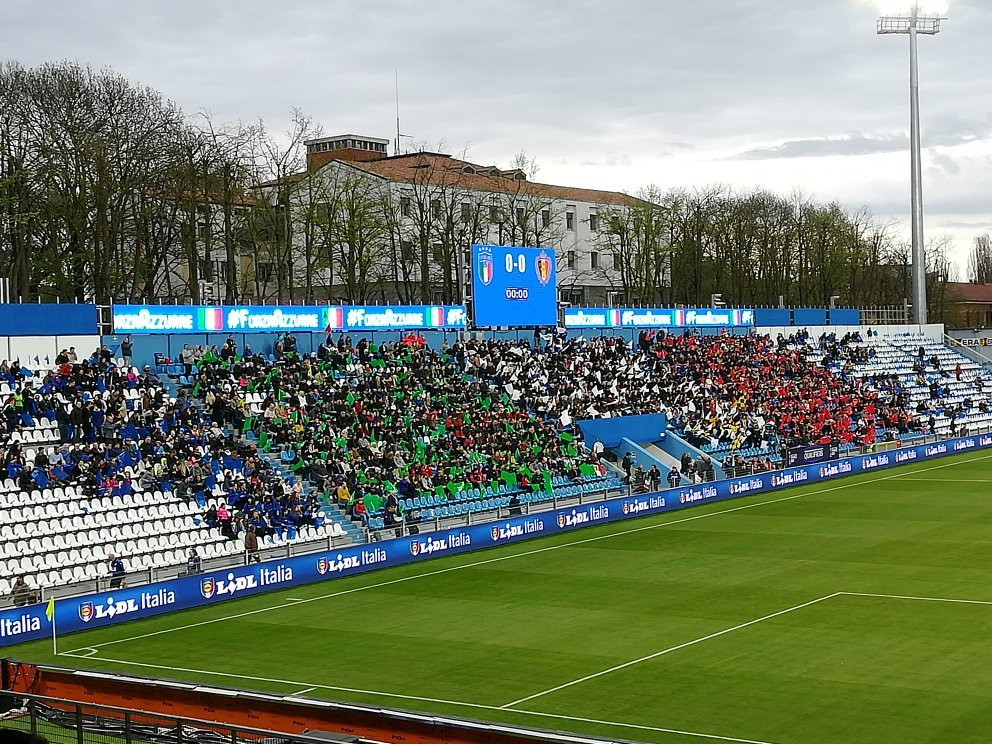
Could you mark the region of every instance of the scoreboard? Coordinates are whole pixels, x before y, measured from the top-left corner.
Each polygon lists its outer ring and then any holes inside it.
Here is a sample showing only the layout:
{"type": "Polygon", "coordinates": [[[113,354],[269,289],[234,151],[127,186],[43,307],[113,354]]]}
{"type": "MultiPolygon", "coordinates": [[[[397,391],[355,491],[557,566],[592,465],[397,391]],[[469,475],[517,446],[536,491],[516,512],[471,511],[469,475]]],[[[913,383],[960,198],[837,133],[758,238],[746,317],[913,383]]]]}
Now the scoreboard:
{"type": "Polygon", "coordinates": [[[556,326],[558,322],[555,255],[553,249],[539,248],[474,245],[472,249],[474,325],[478,327],[519,326],[556,326]]]}

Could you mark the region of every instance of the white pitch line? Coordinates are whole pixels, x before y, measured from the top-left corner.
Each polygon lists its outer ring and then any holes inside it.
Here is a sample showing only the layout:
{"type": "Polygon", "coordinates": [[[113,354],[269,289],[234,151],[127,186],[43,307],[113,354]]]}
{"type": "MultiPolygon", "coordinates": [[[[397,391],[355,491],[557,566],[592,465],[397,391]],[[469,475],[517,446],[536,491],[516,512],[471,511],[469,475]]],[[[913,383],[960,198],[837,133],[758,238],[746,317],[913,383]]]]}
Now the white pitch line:
{"type": "MultiPolygon", "coordinates": [[[[719,741],[732,742],[736,744],[773,744],[766,741],[669,728],[572,716],[519,709],[505,709],[499,706],[470,703],[434,698],[319,684],[313,684],[309,689],[321,689],[403,700],[409,700],[539,717],[590,723],[628,729],[645,730],[719,741]]],[[[305,682],[239,674],[153,664],[101,657],[101,661],[138,667],[264,682],[293,686],[310,684],[305,682]]],[[[294,693],[289,697],[302,693],[294,693]]]]}
{"type": "Polygon", "coordinates": [[[659,528],[797,499],[877,482],[894,479],[980,460],[991,459],[992,455],[984,455],[965,460],[928,467],[867,480],[854,481],[816,490],[743,505],[717,511],[708,512],[678,519],[554,545],[473,562],[339,591],[300,600],[224,616],[216,618],[95,644],[84,648],[98,648],[240,618],[320,600],[328,599],[447,573],[570,547],[659,528]]]}
{"type": "Polygon", "coordinates": [[[755,624],[838,596],[866,597],[947,603],[982,605],[992,606],[992,601],[949,598],[941,598],[861,592],[851,592],[841,591],[761,617],[715,633],[606,669],[529,696],[501,706],[500,709],[511,709],[516,705],[572,686],[667,654],[755,624]]]}
{"type": "Polygon", "coordinates": [[[313,691],[319,688],[315,686],[311,686],[298,691],[292,693],[292,696],[296,697],[313,691]]]}
{"type": "Polygon", "coordinates": [[[922,478],[904,477],[903,479],[908,481],[933,482],[956,483],[992,483],[992,479],[965,479],[943,478],[922,478]]]}
{"type": "Polygon", "coordinates": [[[966,604],[992,606],[992,601],[982,600],[975,600],[951,598],[943,598],[875,593],[861,592],[838,592],[838,595],[849,596],[907,600],[914,601],[921,601],[943,603],[966,604]]]}
{"type": "Polygon", "coordinates": [[[573,686],[668,654],[733,632],[779,616],[799,610],[838,596],[840,593],[835,592],[831,594],[815,599],[766,615],[653,653],[570,681],[565,683],[530,695],[500,706],[501,709],[510,709],[517,705],[573,686]]]}
{"type": "Polygon", "coordinates": [[[90,647],[85,647],[72,651],[58,652],[58,655],[72,656],[78,658],[88,658],[98,654],[98,649],[90,647]],[[81,653],[85,651],[86,653],[81,653]]]}
{"type": "Polygon", "coordinates": [[[288,602],[296,602],[296,603],[308,601],[306,599],[293,597],[287,597],[286,600],[288,602]]]}

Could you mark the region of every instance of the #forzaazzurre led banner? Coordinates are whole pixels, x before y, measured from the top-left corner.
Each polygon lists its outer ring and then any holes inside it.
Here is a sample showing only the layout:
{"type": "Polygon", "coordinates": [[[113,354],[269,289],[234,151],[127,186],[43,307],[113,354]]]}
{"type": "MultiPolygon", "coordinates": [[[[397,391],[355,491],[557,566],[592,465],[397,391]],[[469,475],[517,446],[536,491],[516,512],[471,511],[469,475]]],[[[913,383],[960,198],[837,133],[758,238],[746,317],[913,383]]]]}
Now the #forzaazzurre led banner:
{"type": "Polygon", "coordinates": [[[754,311],[750,309],[720,308],[680,309],[634,308],[566,308],[564,312],[564,327],[572,329],[595,328],[657,328],[680,327],[750,327],[755,325],[754,311]]]}
{"type": "Polygon", "coordinates": [[[557,314],[556,263],[553,249],[475,245],[472,249],[474,311],[474,324],[479,327],[516,326],[557,326],[557,314]]]}
{"type": "Polygon", "coordinates": [[[114,305],[113,310],[114,334],[274,332],[318,332],[380,330],[449,330],[467,328],[467,315],[463,306],[170,306],[114,305]]]}

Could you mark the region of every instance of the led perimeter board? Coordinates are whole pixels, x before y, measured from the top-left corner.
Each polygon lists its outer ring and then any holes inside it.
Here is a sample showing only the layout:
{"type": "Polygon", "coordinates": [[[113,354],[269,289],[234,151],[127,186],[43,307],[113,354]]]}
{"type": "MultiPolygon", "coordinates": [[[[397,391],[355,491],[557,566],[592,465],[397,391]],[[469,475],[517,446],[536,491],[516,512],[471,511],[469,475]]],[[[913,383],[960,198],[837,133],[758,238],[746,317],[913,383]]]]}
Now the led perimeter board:
{"type": "Polygon", "coordinates": [[[553,249],[473,245],[472,250],[474,325],[478,327],[519,326],[557,326],[556,256],[553,249]]]}

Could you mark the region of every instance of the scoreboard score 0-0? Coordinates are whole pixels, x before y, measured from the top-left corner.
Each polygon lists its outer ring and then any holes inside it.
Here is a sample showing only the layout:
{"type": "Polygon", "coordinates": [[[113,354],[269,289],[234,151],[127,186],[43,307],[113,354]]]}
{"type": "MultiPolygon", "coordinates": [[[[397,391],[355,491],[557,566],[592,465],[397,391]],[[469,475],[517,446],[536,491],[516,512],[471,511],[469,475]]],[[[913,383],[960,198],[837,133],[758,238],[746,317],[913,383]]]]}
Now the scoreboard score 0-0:
{"type": "Polygon", "coordinates": [[[555,255],[553,249],[542,248],[472,245],[474,325],[478,327],[519,326],[556,326],[558,322],[555,255]]]}

